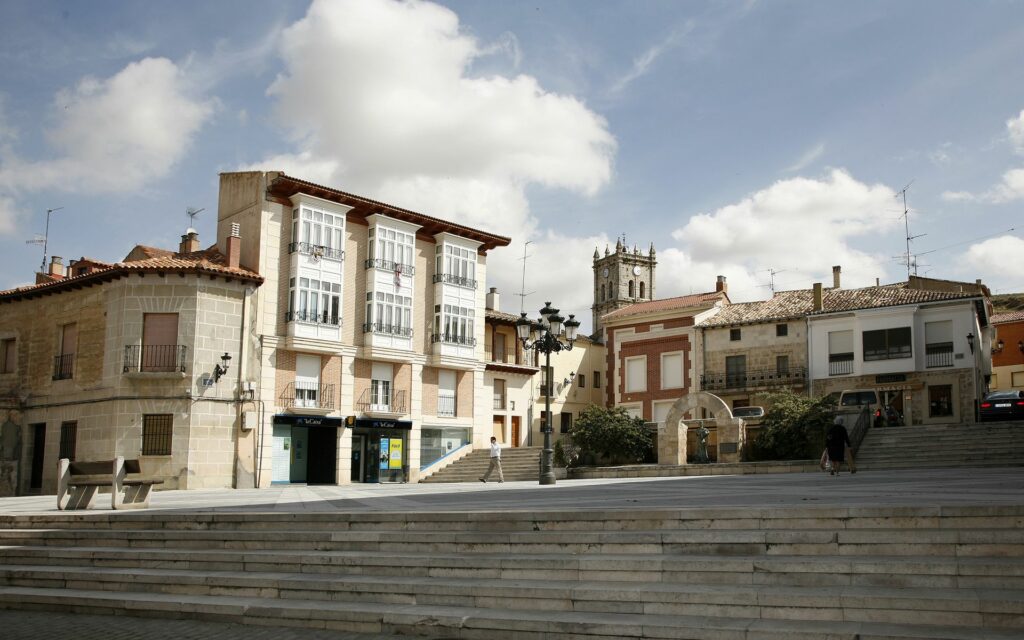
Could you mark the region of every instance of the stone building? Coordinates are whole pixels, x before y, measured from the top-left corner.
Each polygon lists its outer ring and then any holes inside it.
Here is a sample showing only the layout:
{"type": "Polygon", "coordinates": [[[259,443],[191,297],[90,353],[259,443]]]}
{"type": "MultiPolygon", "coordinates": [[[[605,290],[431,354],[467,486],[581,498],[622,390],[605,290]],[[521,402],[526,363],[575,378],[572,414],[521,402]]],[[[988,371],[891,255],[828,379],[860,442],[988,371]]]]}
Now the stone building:
{"type": "Polygon", "coordinates": [[[499,311],[499,293],[492,287],[487,295],[485,343],[485,371],[484,384],[491,398],[491,435],[504,446],[515,447],[532,446],[536,441],[530,436],[536,387],[535,380],[541,369],[534,364],[535,358],[532,352],[524,352],[516,334],[515,324],[519,316],[499,311]]]}
{"type": "Polygon", "coordinates": [[[997,334],[992,350],[993,375],[989,386],[993,390],[1024,390],[1024,311],[1016,311],[994,315],[991,320],[997,334]]]}
{"type": "Polygon", "coordinates": [[[236,234],[226,238],[223,252],[214,247],[200,251],[197,234],[189,230],[177,252],[137,245],[122,262],[110,264],[84,258],[64,268],[61,258],[54,257],[47,273],[37,277],[38,284],[0,292],[0,343],[3,365],[0,380],[3,469],[0,496],[55,492],[57,459],[104,460],[119,456],[140,459],[144,475],[164,479],[164,488],[228,487],[245,484],[236,467],[240,429],[240,402],[235,393],[239,370],[221,356],[239,353],[244,304],[263,279],[238,259],[241,240],[236,234]],[[216,369],[228,362],[227,372],[216,369]]]}
{"type": "Polygon", "coordinates": [[[260,400],[260,413],[253,414],[252,457],[242,460],[263,487],[273,483],[414,482],[448,453],[448,447],[484,446],[491,432],[493,399],[485,387],[485,281],[487,252],[508,244],[510,239],[275,172],[222,173],[218,222],[220,238],[232,223],[242,228],[241,257],[266,279],[246,319],[243,391],[260,400]]]}
{"type": "Polygon", "coordinates": [[[647,254],[642,254],[635,245],[630,252],[622,241],[618,240],[613,254],[606,245],[604,255],[600,256],[596,247],[593,257],[594,291],[593,289],[594,303],[592,307],[593,319],[593,338],[602,343],[603,326],[602,317],[614,311],[637,303],[655,300],[655,284],[656,256],[652,243],[647,254]]]}

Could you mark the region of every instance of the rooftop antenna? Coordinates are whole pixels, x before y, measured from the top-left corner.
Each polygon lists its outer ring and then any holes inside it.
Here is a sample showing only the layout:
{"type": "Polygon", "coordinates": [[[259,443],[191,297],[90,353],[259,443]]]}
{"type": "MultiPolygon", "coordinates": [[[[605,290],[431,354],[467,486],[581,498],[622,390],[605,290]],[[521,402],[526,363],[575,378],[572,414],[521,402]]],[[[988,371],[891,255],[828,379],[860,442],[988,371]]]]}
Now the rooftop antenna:
{"type": "Polygon", "coordinates": [[[767,285],[757,285],[762,288],[765,287],[769,287],[774,297],[775,291],[775,284],[774,275],[788,271],[788,269],[778,270],[773,269],[775,268],[769,268],[761,271],[762,272],[768,272],[770,275],[770,283],[767,285]]]}
{"type": "Polygon", "coordinates": [[[911,254],[910,245],[911,241],[928,234],[911,235],[909,228],[909,210],[907,206],[906,195],[907,191],[913,182],[913,180],[897,193],[895,197],[902,197],[904,208],[902,215],[905,221],[906,243],[906,252],[903,261],[907,268],[907,276],[909,281],[912,267],[915,277],[917,274],[917,267],[916,256],[911,254]]]}
{"type": "Polygon", "coordinates": [[[46,273],[46,262],[48,243],[48,235],[50,215],[54,212],[59,211],[65,207],[58,207],[47,209],[46,229],[44,235],[35,234],[34,239],[26,241],[26,244],[31,244],[43,246],[43,253],[40,273],[46,273]]]}
{"type": "Polygon", "coordinates": [[[186,207],[186,214],[189,218],[189,227],[186,233],[191,233],[195,231],[194,220],[196,216],[200,213],[206,209],[205,208],[186,207]]]}
{"type": "Polygon", "coordinates": [[[524,244],[524,253],[521,259],[523,261],[521,290],[519,294],[515,294],[520,297],[521,306],[520,304],[520,313],[524,313],[525,299],[526,296],[531,295],[536,292],[525,292],[525,279],[527,259],[531,254],[527,254],[527,246],[533,242],[527,240],[524,244]]]}

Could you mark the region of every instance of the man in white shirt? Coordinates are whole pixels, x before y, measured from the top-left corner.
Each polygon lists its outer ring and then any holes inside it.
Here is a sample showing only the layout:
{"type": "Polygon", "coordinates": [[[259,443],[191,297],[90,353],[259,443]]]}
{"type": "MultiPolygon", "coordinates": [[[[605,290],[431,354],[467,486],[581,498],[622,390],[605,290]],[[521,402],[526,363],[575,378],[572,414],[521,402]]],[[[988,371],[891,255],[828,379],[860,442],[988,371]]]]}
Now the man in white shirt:
{"type": "Polygon", "coordinates": [[[486,483],[492,472],[497,469],[499,483],[503,483],[503,476],[500,457],[501,455],[501,447],[497,442],[495,437],[490,437],[490,463],[487,472],[480,479],[480,481],[486,483]]]}

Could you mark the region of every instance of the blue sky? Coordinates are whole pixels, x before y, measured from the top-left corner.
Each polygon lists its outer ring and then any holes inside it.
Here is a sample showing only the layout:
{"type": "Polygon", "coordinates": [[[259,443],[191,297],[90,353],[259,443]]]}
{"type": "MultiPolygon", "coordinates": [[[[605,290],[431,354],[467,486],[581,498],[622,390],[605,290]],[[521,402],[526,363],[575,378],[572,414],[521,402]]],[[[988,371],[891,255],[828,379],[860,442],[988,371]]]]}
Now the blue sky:
{"type": "Polygon", "coordinates": [[[489,256],[488,284],[501,288],[505,310],[517,311],[524,240],[531,240],[527,270],[528,310],[549,300],[590,322],[592,252],[625,233],[628,244],[658,249],[657,295],[663,297],[711,289],[716,275],[727,275],[734,301],[767,297],[772,270],[779,290],[831,281],[831,265],[842,264],[844,287],[905,278],[901,189],[907,184],[914,252],[922,276],[985,281],[997,292],[1024,291],[1024,2],[622,2],[616,1],[395,3],[389,0],[350,2],[60,2],[4,0],[0,47],[0,288],[29,282],[42,257],[41,247],[25,243],[44,230],[46,208],[65,207],[51,218],[49,254],[118,261],[137,243],[173,248],[187,225],[185,207],[206,207],[197,224],[204,244],[213,241],[218,172],[249,168],[274,169],[514,237],[512,245],[489,256]]]}

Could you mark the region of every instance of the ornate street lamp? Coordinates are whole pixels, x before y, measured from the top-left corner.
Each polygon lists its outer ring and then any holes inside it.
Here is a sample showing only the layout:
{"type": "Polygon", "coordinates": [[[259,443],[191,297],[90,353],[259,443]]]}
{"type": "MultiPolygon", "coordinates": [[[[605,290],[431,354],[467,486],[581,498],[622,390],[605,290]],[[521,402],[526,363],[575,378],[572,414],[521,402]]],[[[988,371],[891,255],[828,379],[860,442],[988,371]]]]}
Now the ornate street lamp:
{"type": "Polygon", "coordinates": [[[550,355],[564,350],[572,350],[580,322],[576,321],[572,313],[567,320],[559,315],[559,310],[551,307],[551,302],[546,302],[544,308],[540,310],[541,319],[535,322],[527,318],[525,313],[521,313],[521,317],[516,324],[517,335],[522,343],[524,350],[534,350],[545,355],[545,419],[542,426],[544,436],[539,485],[554,485],[552,434],[553,428],[551,416],[551,394],[553,383],[550,367],[550,355]]]}

